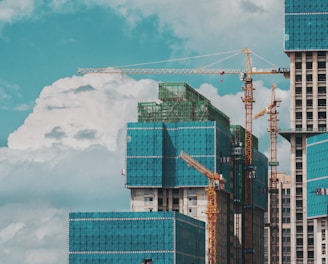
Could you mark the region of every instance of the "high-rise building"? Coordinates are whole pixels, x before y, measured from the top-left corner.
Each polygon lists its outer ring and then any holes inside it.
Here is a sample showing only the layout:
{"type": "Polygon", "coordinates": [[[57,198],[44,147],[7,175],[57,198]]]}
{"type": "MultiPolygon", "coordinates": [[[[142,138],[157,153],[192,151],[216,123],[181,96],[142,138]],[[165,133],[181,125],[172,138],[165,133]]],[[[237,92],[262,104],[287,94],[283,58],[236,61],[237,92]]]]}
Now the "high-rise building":
{"type": "MultiPolygon", "coordinates": [[[[285,263],[291,263],[291,249],[290,245],[291,241],[290,232],[291,225],[290,220],[290,202],[291,194],[290,196],[291,186],[291,177],[282,173],[278,173],[277,176],[278,181],[277,184],[277,202],[276,211],[270,211],[269,209],[265,219],[270,219],[270,212],[273,212],[277,214],[277,226],[266,225],[265,230],[265,264],[270,263],[270,243],[269,228],[277,228],[278,237],[279,239],[277,243],[278,259],[276,263],[282,264],[285,263]]],[[[269,196],[268,206],[270,206],[270,198],[269,196]]],[[[269,223],[269,220],[266,220],[266,223],[269,223]]]]}
{"type": "Polygon", "coordinates": [[[317,219],[307,218],[309,208],[307,206],[307,189],[306,185],[307,177],[307,158],[306,139],[311,136],[327,131],[327,103],[328,95],[327,91],[328,45],[328,1],[324,0],[285,0],[285,23],[284,50],[290,60],[290,129],[285,131],[281,131],[281,135],[288,139],[291,145],[291,163],[290,167],[291,181],[291,199],[290,203],[291,217],[291,228],[290,232],[291,242],[291,258],[290,263],[302,263],[306,264],[313,263],[320,263],[315,257],[319,249],[314,246],[312,242],[315,235],[314,231],[317,224],[317,219]]]}
{"type": "MultiPolygon", "coordinates": [[[[222,174],[226,181],[224,190],[218,192],[218,198],[217,202],[219,209],[217,225],[217,263],[241,263],[244,255],[242,230],[243,226],[242,213],[244,209],[243,196],[244,162],[242,157],[245,140],[245,129],[240,126],[230,127],[229,117],[211,105],[209,100],[185,83],[160,83],[159,88],[159,99],[155,102],[139,102],[138,107],[138,122],[128,123],[127,132],[126,185],[131,191],[131,212],[152,211],[176,211],[206,222],[207,201],[206,188],[209,182],[207,177],[185,163],[179,156],[183,150],[213,172],[222,174]],[[238,209],[239,215],[235,218],[239,225],[234,227],[234,209],[238,209]],[[234,169],[232,170],[231,161],[234,157],[234,169]],[[234,237],[234,229],[239,231],[238,235],[234,237]],[[239,247],[234,250],[234,244],[239,247]]],[[[263,263],[264,249],[264,212],[267,208],[267,198],[265,190],[267,185],[268,160],[258,149],[257,139],[254,137],[253,165],[256,170],[253,181],[253,218],[254,250],[245,253],[253,254],[254,263],[263,263]]]]}

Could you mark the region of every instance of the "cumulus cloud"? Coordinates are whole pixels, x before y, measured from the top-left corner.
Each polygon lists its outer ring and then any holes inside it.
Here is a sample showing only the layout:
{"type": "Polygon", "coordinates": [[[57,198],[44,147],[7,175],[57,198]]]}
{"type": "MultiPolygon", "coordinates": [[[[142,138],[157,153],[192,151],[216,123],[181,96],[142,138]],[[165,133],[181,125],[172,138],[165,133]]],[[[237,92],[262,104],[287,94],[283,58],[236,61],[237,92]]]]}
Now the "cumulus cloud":
{"type": "Polygon", "coordinates": [[[150,80],[134,80],[126,76],[100,75],[75,76],[59,80],[53,84],[44,88],[36,102],[33,112],[29,115],[24,124],[9,136],[8,148],[0,148],[0,212],[2,219],[0,226],[0,263],[54,263],[64,262],[67,257],[67,219],[69,211],[96,211],[129,210],[129,191],[124,188],[125,180],[120,171],[125,165],[125,130],[127,122],[137,121],[137,101],[154,101],[157,96],[157,82],[150,80]]]}
{"type": "Polygon", "coordinates": [[[34,0],[4,0],[0,2],[0,26],[6,23],[11,23],[17,19],[21,19],[21,18],[30,16],[32,13],[34,9],[34,0]]]}
{"type": "Polygon", "coordinates": [[[125,76],[115,75],[117,76],[100,75],[95,78],[95,75],[87,75],[83,77],[76,77],[62,79],[43,89],[32,112],[21,127],[9,136],[8,141],[8,145],[10,149],[37,149],[41,147],[50,147],[57,144],[61,144],[75,148],[86,148],[93,144],[99,144],[104,145],[113,152],[118,148],[116,139],[119,131],[125,127],[126,120],[137,120],[136,108],[137,104],[136,98],[142,98],[146,100],[155,99],[157,85],[154,81],[148,80],[135,81],[125,76]]]}

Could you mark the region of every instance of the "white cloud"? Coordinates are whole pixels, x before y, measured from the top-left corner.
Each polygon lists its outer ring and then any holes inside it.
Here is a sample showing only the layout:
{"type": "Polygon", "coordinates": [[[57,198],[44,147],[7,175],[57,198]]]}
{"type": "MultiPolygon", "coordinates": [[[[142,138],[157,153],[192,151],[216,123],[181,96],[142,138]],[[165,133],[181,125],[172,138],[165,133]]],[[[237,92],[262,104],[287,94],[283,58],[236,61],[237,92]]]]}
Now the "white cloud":
{"type": "Polygon", "coordinates": [[[36,102],[34,109],[23,125],[10,135],[8,148],[0,148],[0,214],[2,218],[0,225],[0,263],[46,263],[53,264],[66,261],[67,255],[67,219],[69,211],[96,211],[129,210],[129,191],[124,188],[125,178],[119,174],[124,167],[125,149],[125,124],[130,121],[137,121],[137,101],[154,101],[157,94],[157,83],[150,80],[137,81],[125,76],[97,74],[62,79],[49,86],[44,88],[36,102]]]}
{"type": "Polygon", "coordinates": [[[23,228],[24,228],[25,224],[21,222],[17,222],[15,223],[11,223],[7,226],[4,229],[0,230],[0,241],[3,243],[8,241],[12,239],[16,234],[18,232],[23,228]]]}
{"type": "Polygon", "coordinates": [[[159,30],[166,29],[170,29],[179,38],[184,40],[184,44],[179,46],[172,46],[172,48],[177,50],[180,55],[184,52],[196,51],[201,54],[207,53],[210,51],[223,51],[239,49],[248,47],[261,54],[267,54],[269,59],[276,60],[275,63],[281,63],[288,62],[288,58],[283,54],[282,49],[283,7],[283,1],[238,0],[230,1],[206,1],[201,4],[197,1],[184,0],[182,1],[175,1],[155,2],[150,0],[140,1],[107,1],[99,0],[94,2],[104,5],[108,5],[120,13],[134,26],[146,17],[157,16],[159,20],[159,30]],[[277,49],[280,45],[281,49],[277,49]]]}
{"type": "Polygon", "coordinates": [[[137,98],[145,100],[155,99],[157,85],[155,81],[147,80],[135,81],[125,76],[115,75],[100,75],[96,76],[87,75],[83,77],[75,77],[58,80],[50,86],[44,88],[36,102],[33,112],[25,121],[23,125],[8,137],[8,145],[10,149],[37,149],[41,147],[50,147],[57,144],[61,144],[75,148],[86,148],[94,144],[100,144],[106,146],[110,150],[114,151],[118,148],[116,139],[120,130],[124,129],[127,120],[132,121],[137,121],[137,98]]]}
{"type": "Polygon", "coordinates": [[[21,19],[21,18],[30,16],[32,13],[34,9],[34,0],[2,0],[4,1],[0,1],[0,25],[5,23],[9,23],[13,22],[17,19],[21,19]]]}

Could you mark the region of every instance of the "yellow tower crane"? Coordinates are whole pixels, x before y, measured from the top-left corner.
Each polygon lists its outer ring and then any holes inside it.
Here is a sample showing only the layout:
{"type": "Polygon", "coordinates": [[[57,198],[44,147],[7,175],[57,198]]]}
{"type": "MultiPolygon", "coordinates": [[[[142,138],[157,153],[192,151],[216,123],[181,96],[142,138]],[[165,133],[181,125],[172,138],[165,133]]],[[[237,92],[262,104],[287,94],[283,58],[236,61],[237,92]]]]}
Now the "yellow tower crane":
{"type": "Polygon", "coordinates": [[[244,84],[243,88],[244,92],[243,100],[245,111],[245,136],[244,159],[244,177],[245,181],[244,188],[244,214],[243,239],[244,263],[249,264],[253,264],[253,255],[254,251],[253,246],[253,213],[252,182],[254,172],[252,162],[253,162],[252,151],[253,147],[252,140],[252,113],[254,100],[253,93],[254,88],[252,76],[255,74],[283,74],[285,78],[289,78],[289,68],[257,69],[252,67],[249,48],[246,48],[241,51],[245,54],[246,60],[246,70],[236,69],[221,69],[205,68],[187,69],[167,68],[163,69],[155,68],[127,68],[123,67],[115,68],[110,67],[104,68],[79,68],[77,73],[84,74],[96,73],[111,74],[137,74],[142,75],[149,74],[196,75],[214,75],[235,74],[239,74],[244,84]]]}
{"type": "Polygon", "coordinates": [[[273,83],[272,88],[271,101],[268,107],[261,110],[261,111],[254,115],[254,120],[266,114],[270,115],[269,116],[269,127],[268,131],[270,134],[270,160],[269,164],[270,168],[269,189],[269,226],[270,247],[269,256],[271,264],[275,264],[279,263],[279,228],[279,221],[278,208],[279,210],[278,201],[278,192],[277,185],[278,181],[277,174],[277,166],[280,164],[277,160],[277,143],[278,125],[277,127],[278,119],[278,113],[277,109],[280,105],[281,100],[277,98],[275,91],[276,87],[273,83]]]}
{"type": "Polygon", "coordinates": [[[185,161],[188,165],[192,167],[204,175],[209,179],[209,184],[206,189],[207,197],[207,235],[208,257],[208,264],[216,264],[217,262],[216,255],[217,257],[217,252],[216,248],[217,244],[217,218],[219,213],[217,197],[217,191],[224,189],[225,180],[222,175],[211,171],[193,158],[189,155],[182,151],[181,150],[180,158],[185,161]]]}

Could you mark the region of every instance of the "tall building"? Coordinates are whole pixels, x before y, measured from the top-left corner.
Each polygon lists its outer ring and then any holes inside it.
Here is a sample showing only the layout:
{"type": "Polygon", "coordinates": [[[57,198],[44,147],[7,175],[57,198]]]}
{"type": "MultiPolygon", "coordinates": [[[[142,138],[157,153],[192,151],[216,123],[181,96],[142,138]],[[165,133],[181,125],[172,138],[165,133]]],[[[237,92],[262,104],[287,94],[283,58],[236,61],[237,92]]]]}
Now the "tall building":
{"type": "MultiPolygon", "coordinates": [[[[238,217],[238,236],[234,237],[234,206],[234,202],[239,204],[240,214],[244,211],[241,190],[243,190],[244,164],[241,158],[243,151],[245,130],[240,126],[232,127],[231,132],[229,118],[219,110],[212,106],[209,100],[185,83],[160,83],[159,88],[159,99],[155,102],[139,102],[138,107],[138,122],[128,123],[127,130],[126,185],[131,191],[131,212],[154,211],[176,211],[206,222],[207,199],[206,190],[209,181],[207,177],[185,163],[179,156],[181,151],[186,152],[210,170],[223,175],[226,180],[225,189],[218,192],[218,199],[217,203],[220,210],[217,225],[217,263],[241,263],[244,253],[242,232],[243,220],[242,216],[238,217]],[[232,152],[235,160],[233,171],[230,162],[232,152]],[[234,242],[238,247],[238,254],[234,253],[234,242]],[[232,144],[232,134],[235,135],[234,144],[232,144]],[[234,184],[234,173],[238,180],[234,184]],[[236,194],[240,200],[235,201],[236,194]]],[[[254,136],[254,165],[257,169],[253,183],[254,211],[254,252],[247,252],[254,255],[254,263],[263,263],[264,249],[264,212],[267,206],[267,200],[264,190],[267,185],[267,158],[258,151],[257,140],[254,136]]]]}
{"type": "Polygon", "coordinates": [[[314,247],[314,262],[320,264],[326,264],[328,261],[328,256],[327,252],[328,246],[328,240],[326,236],[328,233],[328,178],[327,179],[328,171],[328,133],[325,133],[315,136],[307,138],[307,180],[306,184],[307,188],[307,218],[314,221],[313,230],[314,235],[308,238],[309,247],[310,246],[314,247]]]}
{"type": "Polygon", "coordinates": [[[253,263],[264,263],[264,249],[265,249],[263,240],[264,238],[264,215],[267,210],[267,200],[268,170],[268,160],[263,153],[258,152],[258,139],[253,135],[253,164],[255,168],[253,178],[253,204],[252,208],[253,216],[253,247],[256,252],[245,252],[244,239],[245,239],[243,231],[246,223],[243,218],[243,212],[245,212],[245,203],[243,199],[245,190],[245,169],[243,157],[243,147],[245,144],[245,129],[239,125],[231,125],[230,128],[232,140],[233,176],[234,217],[234,243],[235,247],[234,254],[234,264],[240,264],[245,263],[245,254],[253,254],[253,263]]]}
{"type": "Polygon", "coordinates": [[[290,263],[317,263],[315,257],[317,249],[313,244],[314,231],[318,221],[307,217],[308,210],[307,203],[307,189],[306,185],[307,175],[307,166],[306,139],[311,136],[327,131],[327,100],[328,95],[327,91],[328,45],[328,1],[324,0],[285,0],[285,25],[284,50],[290,60],[290,130],[279,133],[291,142],[291,163],[290,167],[291,179],[291,202],[290,206],[291,214],[291,228],[290,232],[291,242],[291,259],[290,263]]]}
{"type": "MultiPolygon", "coordinates": [[[[278,217],[277,227],[270,227],[273,228],[278,228],[278,234],[279,240],[277,244],[278,256],[278,262],[274,262],[280,264],[287,263],[291,263],[291,239],[290,232],[291,228],[290,215],[290,207],[291,193],[290,195],[291,187],[291,176],[286,175],[282,173],[278,173],[277,178],[278,179],[277,186],[277,205],[276,207],[278,211],[276,212],[278,217]]],[[[265,259],[264,263],[266,264],[270,263],[270,241],[269,230],[270,226],[268,224],[265,228],[265,259]]],[[[270,210],[268,210],[268,213],[265,218],[270,220],[270,210]]],[[[270,196],[267,204],[270,206],[270,196]]],[[[266,223],[270,222],[266,219],[266,223]]]]}

